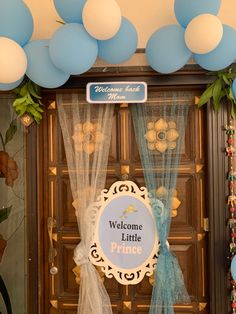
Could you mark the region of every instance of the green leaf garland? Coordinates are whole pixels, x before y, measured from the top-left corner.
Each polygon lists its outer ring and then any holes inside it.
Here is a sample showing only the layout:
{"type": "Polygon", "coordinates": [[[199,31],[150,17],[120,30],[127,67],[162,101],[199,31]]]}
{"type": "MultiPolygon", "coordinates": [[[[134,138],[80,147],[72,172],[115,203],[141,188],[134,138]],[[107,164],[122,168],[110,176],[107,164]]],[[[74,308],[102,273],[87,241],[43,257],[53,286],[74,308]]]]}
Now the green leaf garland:
{"type": "Polygon", "coordinates": [[[41,121],[42,117],[42,112],[44,111],[42,108],[43,105],[41,101],[40,91],[40,87],[31,81],[30,80],[26,80],[18,87],[12,91],[16,94],[16,98],[13,103],[13,106],[16,112],[19,117],[27,113],[28,114],[38,123],[41,121]]]}
{"type": "Polygon", "coordinates": [[[236,100],[233,94],[232,89],[232,84],[235,77],[236,79],[236,73],[231,71],[233,70],[229,68],[228,72],[222,71],[210,73],[208,74],[216,76],[216,78],[212,83],[208,85],[207,89],[203,92],[198,102],[198,107],[202,107],[205,104],[212,100],[213,107],[216,112],[218,111],[223,100],[226,99],[231,105],[231,115],[234,120],[236,117],[236,100]]]}

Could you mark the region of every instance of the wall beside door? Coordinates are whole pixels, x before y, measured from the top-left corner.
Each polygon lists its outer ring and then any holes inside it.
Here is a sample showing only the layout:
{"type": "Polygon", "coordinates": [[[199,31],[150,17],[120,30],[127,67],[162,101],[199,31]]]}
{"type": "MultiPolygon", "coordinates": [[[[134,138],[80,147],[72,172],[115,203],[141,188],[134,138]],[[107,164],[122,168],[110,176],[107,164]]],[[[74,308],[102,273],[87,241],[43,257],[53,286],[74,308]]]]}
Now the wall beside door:
{"type": "MultiPolygon", "coordinates": [[[[1,110],[0,117],[0,205],[0,275],[4,283],[9,295],[12,311],[15,314],[22,314],[27,313],[27,245],[25,240],[26,228],[25,187],[26,187],[25,176],[25,136],[24,129],[13,110],[12,105],[13,99],[12,95],[0,95],[0,106],[1,110]]],[[[1,281],[0,286],[0,313],[6,313],[7,309],[3,297],[2,299],[3,286],[1,281]]]]}

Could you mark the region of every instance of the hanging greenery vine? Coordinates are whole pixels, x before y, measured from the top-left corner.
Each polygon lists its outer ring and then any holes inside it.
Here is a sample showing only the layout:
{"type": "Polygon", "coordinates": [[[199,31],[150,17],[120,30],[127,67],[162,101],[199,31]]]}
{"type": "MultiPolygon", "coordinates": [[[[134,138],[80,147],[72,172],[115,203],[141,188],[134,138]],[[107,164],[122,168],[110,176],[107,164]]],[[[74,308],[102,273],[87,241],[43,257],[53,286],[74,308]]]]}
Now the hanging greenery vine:
{"type": "Polygon", "coordinates": [[[219,110],[221,104],[225,101],[229,102],[231,105],[231,115],[234,120],[236,117],[236,100],[233,93],[232,86],[234,79],[236,76],[236,72],[234,72],[231,68],[227,71],[212,72],[208,74],[216,76],[216,79],[210,84],[208,86],[201,96],[198,103],[198,106],[201,107],[209,101],[211,100],[213,105],[214,110],[217,111],[219,110]]]}
{"type": "Polygon", "coordinates": [[[18,87],[12,90],[16,94],[16,98],[13,103],[13,106],[18,116],[21,117],[25,114],[29,114],[33,119],[35,121],[38,123],[41,121],[42,117],[42,112],[44,111],[42,107],[43,105],[41,101],[40,91],[40,87],[29,79],[26,79],[21,83],[19,87],[18,87]]]}

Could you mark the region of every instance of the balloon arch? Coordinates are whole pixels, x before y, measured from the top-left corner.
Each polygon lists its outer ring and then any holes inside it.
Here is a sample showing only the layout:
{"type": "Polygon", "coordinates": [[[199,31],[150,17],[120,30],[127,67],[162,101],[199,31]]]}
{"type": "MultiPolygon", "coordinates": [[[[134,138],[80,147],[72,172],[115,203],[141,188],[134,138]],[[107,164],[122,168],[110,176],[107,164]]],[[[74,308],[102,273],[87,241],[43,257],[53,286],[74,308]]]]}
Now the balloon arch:
{"type": "MultiPolygon", "coordinates": [[[[0,90],[10,90],[18,86],[22,81],[25,75],[37,85],[47,88],[56,88],[62,85],[69,79],[70,75],[79,75],[89,70],[94,64],[98,56],[109,64],[119,64],[131,58],[137,49],[138,35],[134,25],[126,18],[121,15],[121,10],[115,0],[54,0],[55,8],[64,22],[49,40],[30,40],[33,32],[33,18],[31,12],[22,0],[0,0],[0,90]]],[[[175,16],[180,25],[167,25],[155,31],[150,37],[147,43],[146,52],[147,61],[154,70],[163,73],[171,73],[181,69],[192,57],[202,68],[212,71],[222,70],[230,65],[236,59],[236,30],[227,25],[223,25],[217,15],[221,5],[221,0],[175,0],[174,5],[175,16]]]]}
{"type": "Polygon", "coordinates": [[[50,40],[34,40],[30,41],[33,31],[33,19],[30,11],[24,2],[20,0],[0,0],[0,90],[11,90],[18,86],[22,81],[25,75],[36,84],[42,87],[49,88],[56,88],[64,84],[71,75],[79,75],[89,70],[94,64],[98,56],[110,64],[119,64],[129,59],[135,52],[137,48],[138,38],[137,32],[133,24],[126,18],[122,16],[120,8],[115,0],[70,0],[66,1],[60,0],[54,0],[54,4],[58,13],[63,20],[62,24],[55,32],[50,40]]]}

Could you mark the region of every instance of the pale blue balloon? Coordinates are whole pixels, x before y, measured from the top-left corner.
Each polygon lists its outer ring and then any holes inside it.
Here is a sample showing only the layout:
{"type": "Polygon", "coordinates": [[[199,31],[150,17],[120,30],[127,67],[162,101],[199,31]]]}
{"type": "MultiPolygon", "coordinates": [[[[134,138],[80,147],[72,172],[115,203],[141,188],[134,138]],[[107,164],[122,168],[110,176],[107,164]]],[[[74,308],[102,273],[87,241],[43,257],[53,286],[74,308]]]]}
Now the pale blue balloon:
{"type": "Polygon", "coordinates": [[[223,36],[221,41],[217,47],[212,51],[206,54],[194,54],[193,56],[197,64],[199,64],[201,67],[210,71],[216,71],[221,70],[227,67],[233,63],[236,58],[236,31],[231,27],[227,25],[223,25],[223,36]]]}
{"type": "Polygon", "coordinates": [[[176,25],[170,25],[161,28],[154,32],[148,41],[146,48],[146,54],[149,65],[156,71],[162,73],[171,73],[176,71],[183,67],[187,63],[190,58],[192,53],[187,47],[185,43],[184,36],[185,29],[180,26],[176,25]]]}
{"type": "Polygon", "coordinates": [[[0,37],[7,37],[17,42],[20,46],[24,46],[28,42],[32,35],[33,31],[33,18],[31,13],[29,9],[23,1],[17,0],[0,0],[0,37]]]}
{"type": "Polygon", "coordinates": [[[235,255],[232,260],[231,263],[231,274],[234,281],[236,281],[236,255],[235,255]]]}
{"type": "Polygon", "coordinates": [[[54,88],[58,87],[62,85],[69,79],[69,75],[65,73],[59,69],[55,67],[50,58],[49,53],[49,40],[36,40],[28,43],[24,48],[24,50],[27,56],[28,64],[26,74],[33,82],[42,87],[49,88],[54,88]]]}
{"type": "Polygon", "coordinates": [[[23,80],[24,78],[24,76],[15,82],[7,84],[3,83],[0,83],[0,90],[3,91],[8,91],[13,89],[19,86],[23,80]]]}
{"type": "Polygon", "coordinates": [[[98,41],[98,56],[102,59],[111,64],[116,64],[121,63],[129,59],[135,52],[137,48],[138,41],[138,37],[136,29],[130,21],[123,16],[120,28],[118,32],[115,36],[108,40],[98,41]]]}
{"type": "Polygon", "coordinates": [[[59,68],[66,73],[71,74],[77,75],[83,73],[87,71],[92,67],[96,60],[98,52],[98,45],[97,40],[90,36],[87,32],[82,24],[72,23],[61,26],[54,34],[50,41],[49,46],[49,51],[51,59],[55,66],[59,68]]]}
{"type": "Polygon", "coordinates": [[[181,26],[186,27],[191,20],[195,17],[201,14],[207,13],[215,15],[217,15],[221,5],[221,0],[175,0],[174,7],[175,15],[177,19],[181,26]]]}
{"type": "Polygon", "coordinates": [[[54,4],[57,11],[60,16],[65,22],[70,23],[82,23],[82,14],[83,8],[86,2],[86,0],[54,0],[54,4]]]}

